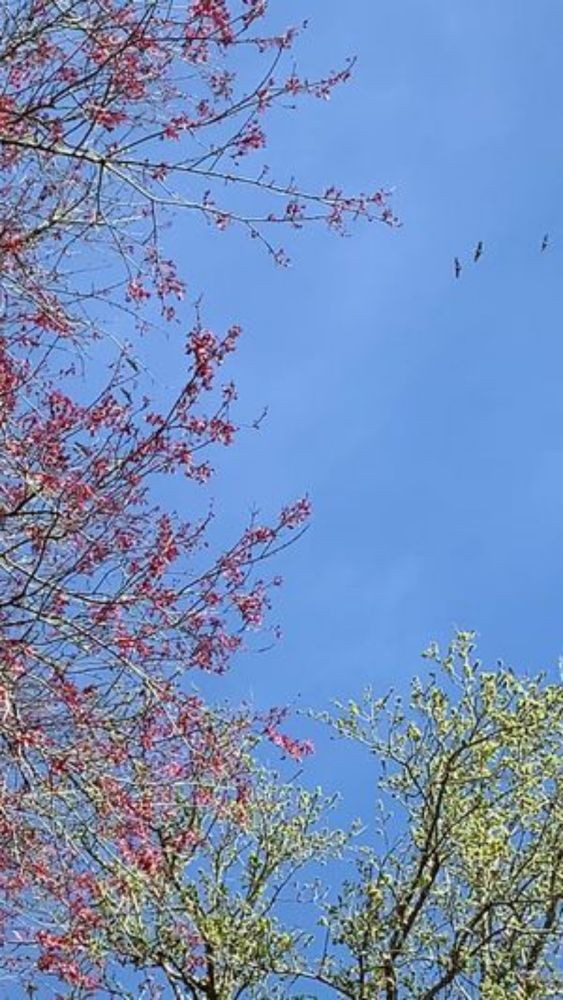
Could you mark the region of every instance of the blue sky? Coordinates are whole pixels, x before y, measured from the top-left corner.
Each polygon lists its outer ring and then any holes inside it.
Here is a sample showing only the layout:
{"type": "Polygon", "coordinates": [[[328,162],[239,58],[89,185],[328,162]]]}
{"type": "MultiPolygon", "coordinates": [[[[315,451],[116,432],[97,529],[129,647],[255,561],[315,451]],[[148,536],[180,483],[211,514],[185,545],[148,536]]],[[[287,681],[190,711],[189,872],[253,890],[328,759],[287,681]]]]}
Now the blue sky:
{"type": "MultiPolygon", "coordinates": [[[[319,229],[288,241],[294,265],[281,271],[253,244],[229,232],[220,236],[179,217],[168,240],[195,297],[204,292],[205,318],[213,327],[241,321],[246,333],[230,370],[240,389],[239,419],[250,422],[268,405],[270,412],[259,433],[248,431],[222,458],[214,488],[221,536],[233,538],[253,505],[272,513],[284,502],[308,491],[315,507],[312,527],[275,565],[286,579],[273,611],[285,638],[267,653],[242,656],[230,677],[209,680],[204,685],[216,698],[251,698],[260,706],[285,703],[324,708],[332,697],[355,697],[367,683],[383,693],[391,684],[402,689],[424,664],[417,657],[433,638],[445,643],[456,626],[478,630],[483,655],[530,671],[555,666],[563,650],[563,85],[561,65],[563,6],[559,0],[323,0],[279,2],[293,21],[309,15],[310,27],[299,47],[299,62],[312,75],[357,55],[353,80],[326,104],[311,102],[295,114],[276,116],[269,136],[268,159],[278,177],[294,174],[311,187],[335,181],[353,189],[395,185],[395,207],[405,225],[398,231],[360,224],[346,240],[319,229]],[[482,238],[486,251],[477,266],[469,263],[472,247],[482,238]],[[454,254],[465,263],[460,281],[452,277],[454,254]],[[538,251],[546,229],[553,243],[545,255],[538,251]]],[[[319,753],[307,772],[330,790],[343,789],[351,811],[368,811],[374,791],[366,772],[313,727],[319,753]]],[[[172,379],[179,355],[160,346],[153,359],[160,378],[172,379]]],[[[189,517],[189,501],[179,484],[171,501],[189,517]]],[[[305,734],[313,725],[301,719],[294,727],[305,734]]]]}
{"type": "MultiPolygon", "coordinates": [[[[445,642],[456,625],[478,630],[483,654],[531,670],[555,665],[563,649],[561,610],[563,587],[563,334],[562,85],[560,63],[563,11],[560,1],[463,0],[357,0],[347,3],[287,3],[290,18],[310,14],[310,27],[298,50],[300,63],[311,75],[356,54],[358,61],[352,81],[326,104],[312,101],[295,114],[277,116],[270,131],[268,161],[280,179],[293,172],[310,187],[337,180],[349,189],[395,185],[395,206],[405,225],[398,231],[360,224],[346,240],[319,229],[289,241],[294,267],[281,271],[249,241],[230,233],[215,235],[179,219],[170,238],[194,296],[203,290],[206,319],[218,327],[240,320],[246,333],[231,370],[240,388],[239,419],[251,421],[267,403],[270,415],[259,433],[247,432],[222,460],[214,489],[225,535],[235,532],[251,505],[271,512],[283,501],[309,491],[316,511],[311,529],[277,564],[286,581],[273,616],[283,624],[284,640],[269,653],[242,657],[231,677],[209,685],[216,697],[252,697],[259,705],[293,702],[324,707],[331,697],[355,696],[368,682],[378,689],[405,685],[420,666],[418,654],[432,638],[445,642]],[[470,264],[471,250],[480,238],[486,250],[478,265],[470,264]],[[454,254],[465,264],[459,282],[451,275],[454,254]],[[545,255],[538,248],[547,229],[553,242],[545,255]]],[[[342,770],[322,739],[315,775],[345,785],[342,770]]]]}

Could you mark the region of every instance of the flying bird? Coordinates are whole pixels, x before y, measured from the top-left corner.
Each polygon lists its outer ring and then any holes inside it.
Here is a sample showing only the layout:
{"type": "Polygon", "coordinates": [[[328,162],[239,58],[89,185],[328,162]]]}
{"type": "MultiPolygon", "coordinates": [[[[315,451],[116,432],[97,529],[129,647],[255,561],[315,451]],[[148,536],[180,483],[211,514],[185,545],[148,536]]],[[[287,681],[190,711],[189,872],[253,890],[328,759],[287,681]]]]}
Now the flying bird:
{"type": "Polygon", "coordinates": [[[475,263],[479,260],[483,253],[483,241],[479,241],[475,249],[473,259],[475,263]]]}
{"type": "Polygon", "coordinates": [[[462,266],[457,256],[454,259],[454,271],[456,279],[459,278],[462,270],[462,266]]]}
{"type": "Polygon", "coordinates": [[[543,238],[541,245],[541,251],[544,252],[547,248],[549,244],[549,235],[550,234],[546,233],[543,238]]]}

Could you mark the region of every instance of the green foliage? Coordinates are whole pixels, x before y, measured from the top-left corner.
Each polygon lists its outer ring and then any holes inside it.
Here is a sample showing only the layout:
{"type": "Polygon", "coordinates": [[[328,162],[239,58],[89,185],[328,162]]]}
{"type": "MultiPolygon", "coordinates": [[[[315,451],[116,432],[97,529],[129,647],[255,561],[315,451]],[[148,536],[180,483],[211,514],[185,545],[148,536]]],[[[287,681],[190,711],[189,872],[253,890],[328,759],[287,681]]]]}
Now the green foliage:
{"type": "MultiPolygon", "coordinates": [[[[328,828],[322,820],[335,800],[282,781],[280,776],[255,767],[243,801],[227,800],[224,808],[187,809],[188,827],[194,832],[193,851],[184,851],[182,857],[171,852],[168,865],[148,876],[132,872],[121,865],[107,878],[106,915],[114,914],[114,921],[105,921],[104,951],[140,968],[155,967],[161,969],[176,997],[229,998],[242,995],[256,997],[277,996],[275,982],[264,994],[264,985],[278,969],[282,971],[299,966],[311,937],[286,917],[290,904],[296,904],[303,886],[298,885],[297,876],[306,866],[318,866],[342,855],[351,835],[328,828]]],[[[315,885],[307,889],[307,900],[315,898],[315,885]]]]}
{"type": "Polygon", "coordinates": [[[460,632],[443,657],[435,645],[425,653],[431,673],[413,681],[406,703],[396,696],[377,698],[371,692],[321,718],[338,736],[366,748],[366,778],[373,767],[373,785],[379,789],[376,816],[371,826],[344,833],[327,825],[326,814],[334,802],[256,767],[243,806],[232,801],[224,813],[197,814],[198,850],[156,878],[121,879],[118,899],[110,893],[105,903],[120,917],[105,947],[141,967],[154,966],[164,972],[175,997],[216,1000],[334,997],[388,1000],[446,998],[494,1000],[559,997],[563,994],[560,947],[563,891],[563,809],[562,790],[563,685],[542,678],[524,679],[502,665],[487,671],[474,657],[474,635],[460,632]],[[327,870],[333,883],[344,864],[340,885],[325,884],[327,870]]]}
{"type": "Polygon", "coordinates": [[[360,704],[350,703],[329,721],[339,735],[363,744],[379,761],[379,785],[385,801],[398,807],[386,816],[387,833],[397,831],[390,847],[382,836],[362,852],[356,879],[348,881],[337,901],[328,906],[325,917],[331,941],[345,953],[327,958],[323,972],[343,995],[354,997],[450,997],[513,998],[561,996],[563,985],[558,950],[562,924],[563,874],[563,812],[562,785],[563,687],[540,678],[525,681],[504,667],[488,672],[473,657],[474,635],[460,632],[443,658],[434,645],[425,655],[437,668],[426,683],[414,680],[407,709],[399,699],[376,699],[368,692],[360,704]]]}

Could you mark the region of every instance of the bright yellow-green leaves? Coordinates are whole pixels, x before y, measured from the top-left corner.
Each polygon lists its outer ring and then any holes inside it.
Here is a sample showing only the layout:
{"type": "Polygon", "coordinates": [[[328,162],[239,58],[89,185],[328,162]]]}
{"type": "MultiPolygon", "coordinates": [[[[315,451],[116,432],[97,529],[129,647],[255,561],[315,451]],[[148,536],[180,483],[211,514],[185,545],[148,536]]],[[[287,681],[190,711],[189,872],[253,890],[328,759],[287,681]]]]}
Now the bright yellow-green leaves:
{"type": "Polygon", "coordinates": [[[396,701],[376,701],[368,691],[362,703],[342,707],[331,723],[338,734],[366,746],[379,763],[376,779],[386,806],[392,809],[386,825],[390,845],[375,837],[341,900],[329,913],[335,943],[346,946],[348,956],[333,959],[331,976],[345,996],[399,998],[405,997],[501,998],[562,996],[563,982],[560,947],[563,892],[563,687],[544,678],[524,679],[504,667],[488,672],[474,657],[474,635],[459,632],[443,657],[434,643],[425,654],[436,672],[427,680],[414,680],[408,708],[396,701]],[[364,930],[376,894],[378,932],[364,930]]]}
{"type": "Polygon", "coordinates": [[[121,955],[124,962],[160,969],[175,997],[196,1000],[294,1000],[330,996],[363,1000],[535,1000],[563,996],[563,970],[560,943],[563,926],[563,686],[544,677],[527,679],[502,666],[487,670],[475,659],[473,634],[459,633],[443,656],[435,644],[425,652],[425,675],[413,680],[408,697],[377,697],[371,692],[321,717],[336,735],[335,752],[347,752],[339,737],[365,748],[365,782],[371,785],[379,806],[370,824],[345,834],[327,824],[333,801],[246,760],[249,779],[243,798],[228,798],[228,808],[194,807],[177,799],[178,814],[198,837],[193,851],[166,854],[168,867],[141,873],[105,858],[108,874],[99,909],[119,916],[97,948],[121,955]]]}

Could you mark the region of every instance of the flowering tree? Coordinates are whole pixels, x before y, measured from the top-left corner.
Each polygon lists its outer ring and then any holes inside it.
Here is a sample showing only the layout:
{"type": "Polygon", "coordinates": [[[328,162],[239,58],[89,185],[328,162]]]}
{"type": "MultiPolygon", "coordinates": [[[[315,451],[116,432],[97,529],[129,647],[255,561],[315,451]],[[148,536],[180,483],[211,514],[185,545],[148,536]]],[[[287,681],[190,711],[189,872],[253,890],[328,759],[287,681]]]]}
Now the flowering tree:
{"type": "Polygon", "coordinates": [[[349,66],[314,82],[298,75],[291,54],[299,30],[276,23],[265,0],[194,0],[186,5],[132,0],[5,0],[0,6],[0,626],[3,635],[0,662],[0,865],[2,946],[7,977],[49,995],[86,996],[99,989],[123,996],[123,983],[113,986],[110,958],[161,970],[173,991],[201,966],[203,937],[182,914],[182,872],[222,823],[243,824],[260,783],[249,758],[257,740],[267,739],[295,758],[310,750],[281,731],[282,714],[216,713],[187,691],[184,679],[194,669],[223,672],[248,631],[261,626],[271,583],[257,567],[302,530],[310,509],[306,498],[283,508],[272,524],[257,515],[226,551],[212,555],[209,533],[211,513],[188,517],[158,505],[155,487],[162,476],[181,475],[196,487],[210,480],[209,449],[233,443],[235,386],[219,380],[219,369],[237,346],[238,326],[219,336],[206,328],[199,314],[184,338],[185,378],[175,397],[151,402],[139,353],[139,337],[148,329],[182,322],[183,280],[163,247],[163,226],[181,208],[220,230],[237,225],[283,263],[276,231],[322,220],[337,231],[358,215],[394,224],[384,190],[350,197],[334,185],[313,193],[272,175],[261,159],[269,109],[307,95],[323,98],[349,76],[349,66]],[[150,920],[156,950],[141,942],[130,913],[120,939],[116,927],[122,899],[139,907],[137,919],[150,920]],[[163,934],[182,945],[174,961],[163,952],[163,934]]]}
{"type": "Polygon", "coordinates": [[[282,261],[285,256],[271,233],[282,226],[299,227],[309,220],[323,220],[340,230],[348,217],[363,215],[394,222],[383,191],[351,197],[332,185],[317,193],[301,191],[294,181],[277,181],[261,160],[258,169],[245,164],[266,145],[267,110],[310,94],[324,99],[349,76],[350,66],[314,82],[300,77],[288,58],[299,31],[293,27],[274,30],[265,0],[195,0],[185,8],[157,0],[145,3],[109,0],[63,4],[39,0],[2,4],[1,29],[0,161],[2,201],[0,240],[6,301],[4,307],[13,318],[15,305],[23,296],[27,310],[17,319],[64,337],[82,327],[85,301],[102,294],[106,302],[116,275],[107,271],[107,283],[77,284],[76,275],[86,259],[91,280],[93,259],[114,253],[127,278],[129,302],[136,303],[156,294],[168,319],[174,308],[169,302],[183,292],[173,264],[163,257],[159,238],[163,210],[184,208],[222,229],[230,225],[240,225],[282,261]]]}

